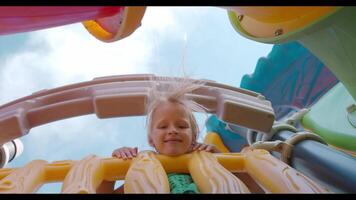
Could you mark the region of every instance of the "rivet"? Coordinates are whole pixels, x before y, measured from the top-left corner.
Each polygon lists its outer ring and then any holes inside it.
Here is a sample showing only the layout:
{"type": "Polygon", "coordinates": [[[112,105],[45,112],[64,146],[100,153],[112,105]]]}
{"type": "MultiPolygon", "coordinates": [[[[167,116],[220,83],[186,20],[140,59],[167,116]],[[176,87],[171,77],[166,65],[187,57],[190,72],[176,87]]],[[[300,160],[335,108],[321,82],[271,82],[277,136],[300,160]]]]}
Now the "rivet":
{"type": "Polygon", "coordinates": [[[348,115],[347,113],[347,118],[349,122],[352,126],[356,128],[356,105],[354,104],[353,104],[347,107],[347,109],[348,115]]]}
{"type": "Polygon", "coordinates": [[[283,29],[277,29],[275,32],[275,36],[278,36],[283,34],[283,29]]]}
{"type": "Polygon", "coordinates": [[[352,113],[356,111],[356,105],[355,104],[351,104],[351,105],[347,107],[347,111],[348,113],[352,113]]]}

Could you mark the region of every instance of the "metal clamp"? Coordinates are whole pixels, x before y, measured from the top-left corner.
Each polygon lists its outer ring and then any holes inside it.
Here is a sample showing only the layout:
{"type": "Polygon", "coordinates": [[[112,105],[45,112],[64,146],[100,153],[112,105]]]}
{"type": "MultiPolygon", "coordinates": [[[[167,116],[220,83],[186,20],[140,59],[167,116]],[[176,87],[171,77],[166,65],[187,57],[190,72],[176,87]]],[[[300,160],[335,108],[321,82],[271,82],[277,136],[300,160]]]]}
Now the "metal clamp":
{"type": "Polygon", "coordinates": [[[247,135],[247,140],[249,144],[250,145],[251,145],[256,142],[262,142],[270,140],[274,135],[280,131],[285,130],[291,131],[293,132],[297,132],[297,129],[293,126],[289,124],[285,123],[275,123],[272,128],[270,132],[268,133],[257,132],[256,138],[254,140],[253,138],[253,134],[256,133],[256,132],[250,129],[248,130],[247,135]]]}
{"type": "Polygon", "coordinates": [[[255,149],[264,149],[270,151],[275,151],[281,153],[281,160],[287,164],[290,165],[290,160],[292,152],[294,145],[304,140],[313,140],[321,143],[327,145],[327,143],[319,136],[315,134],[310,132],[305,131],[303,132],[299,132],[294,135],[286,140],[285,142],[279,140],[271,142],[258,142],[254,143],[251,147],[255,149]]]}

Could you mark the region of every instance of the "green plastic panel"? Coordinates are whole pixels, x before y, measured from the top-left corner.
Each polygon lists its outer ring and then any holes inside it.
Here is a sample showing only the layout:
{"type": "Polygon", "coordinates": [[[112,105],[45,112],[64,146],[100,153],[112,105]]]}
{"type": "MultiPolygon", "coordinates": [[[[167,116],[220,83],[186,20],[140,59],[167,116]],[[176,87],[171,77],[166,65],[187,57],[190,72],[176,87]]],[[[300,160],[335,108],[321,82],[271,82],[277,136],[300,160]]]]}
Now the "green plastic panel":
{"type": "Polygon", "coordinates": [[[342,148],[347,150],[356,151],[356,128],[352,126],[348,119],[348,113],[347,108],[351,105],[356,103],[353,99],[349,93],[345,88],[342,83],[338,83],[315,104],[311,107],[309,112],[303,117],[302,123],[305,129],[309,129],[315,133],[319,135],[328,143],[334,146],[342,148]]]}

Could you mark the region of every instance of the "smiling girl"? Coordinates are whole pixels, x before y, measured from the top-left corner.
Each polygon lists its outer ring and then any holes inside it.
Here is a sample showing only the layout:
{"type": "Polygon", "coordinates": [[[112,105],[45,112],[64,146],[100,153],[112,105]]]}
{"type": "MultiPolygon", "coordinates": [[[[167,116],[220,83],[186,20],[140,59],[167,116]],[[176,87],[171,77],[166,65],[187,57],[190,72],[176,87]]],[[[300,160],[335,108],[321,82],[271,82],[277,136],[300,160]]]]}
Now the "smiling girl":
{"type": "MultiPolygon", "coordinates": [[[[199,128],[192,111],[197,111],[204,112],[204,109],[198,104],[191,100],[187,99],[186,94],[199,88],[203,83],[192,82],[190,79],[178,79],[174,80],[170,79],[165,79],[167,80],[156,81],[150,92],[148,103],[147,121],[148,143],[155,149],[156,153],[169,156],[177,156],[191,152],[196,150],[201,151],[205,151],[213,153],[221,153],[214,145],[210,145],[197,142],[199,128]]],[[[171,189],[171,193],[199,193],[189,174],[180,174],[174,173],[172,174],[168,174],[168,177],[171,189]]],[[[138,151],[138,147],[122,147],[113,151],[112,156],[115,157],[125,159],[131,159],[137,155],[138,151]]],[[[105,183],[110,184],[113,186],[113,183],[105,183]]],[[[117,191],[122,190],[120,187],[117,191]]]]}

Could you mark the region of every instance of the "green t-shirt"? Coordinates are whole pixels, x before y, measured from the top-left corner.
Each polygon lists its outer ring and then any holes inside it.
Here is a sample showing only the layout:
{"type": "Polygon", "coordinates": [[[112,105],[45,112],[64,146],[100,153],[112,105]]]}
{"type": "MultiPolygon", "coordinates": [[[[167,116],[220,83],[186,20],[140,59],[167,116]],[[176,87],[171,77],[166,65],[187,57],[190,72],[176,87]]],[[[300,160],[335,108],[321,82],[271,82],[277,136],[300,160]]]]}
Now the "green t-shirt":
{"type": "Polygon", "coordinates": [[[199,193],[198,189],[196,185],[193,181],[191,176],[189,174],[175,173],[172,173],[168,174],[168,179],[170,187],[170,190],[172,194],[189,194],[199,193]]]}

